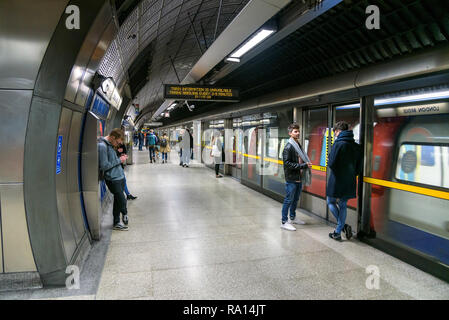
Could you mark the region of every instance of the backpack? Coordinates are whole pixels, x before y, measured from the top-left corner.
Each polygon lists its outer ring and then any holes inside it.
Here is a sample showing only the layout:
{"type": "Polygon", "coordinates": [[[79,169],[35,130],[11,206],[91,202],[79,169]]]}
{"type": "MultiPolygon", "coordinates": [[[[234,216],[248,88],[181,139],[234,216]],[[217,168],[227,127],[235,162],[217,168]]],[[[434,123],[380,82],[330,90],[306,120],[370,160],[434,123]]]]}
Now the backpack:
{"type": "Polygon", "coordinates": [[[163,137],[160,141],[160,146],[165,148],[167,145],[167,140],[164,138],[163,137]]]}

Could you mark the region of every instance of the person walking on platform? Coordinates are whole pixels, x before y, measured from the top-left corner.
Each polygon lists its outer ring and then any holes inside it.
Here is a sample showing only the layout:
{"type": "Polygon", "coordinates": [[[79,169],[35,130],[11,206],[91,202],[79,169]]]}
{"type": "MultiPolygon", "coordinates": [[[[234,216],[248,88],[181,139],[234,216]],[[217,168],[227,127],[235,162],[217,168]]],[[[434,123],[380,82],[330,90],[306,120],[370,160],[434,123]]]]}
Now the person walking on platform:
{"type": "Polygon", "coordinates": [[[329,237],[341,242],[341,231],[344,231],[348,240],[352,237],[352,231],[350,226],[345,224],[347,211],[347,201],[352,198],[356,197],[357,176],[361,171],[362,155],[360,146],[355,142],[353,131],[349,129],[348,123],[344,121],[340,121],[335,124],[334,129],[334,135],[336,139],[331,149],[328,162],[329,174],[328,184],[326,193],[327,197],[327,204],[331,212],[335,217],[337,221],[337,226],[334,232],[330,233],[329,237]]]}
{"type": "Polygon", "coordinates": [[[167,155],[170,151],[170,142],[166,134],[167,133],[163,133],[162,137],[160,140],[160,151],[162,154],[162,163],[167,163],[167,155]]]}
{"type": "Polygon", "coordinates": [[[119,159],[113,147],[117,148],[121,144],[123,144],[124,134],[121,129],[115,128],[105,137],[100,137],[98,143],[99,169],[103,176],[106,184],[108,188],[114,197],[113,208],[113,230],[127,231],[128,229],[127,201],[124,195],[125,176],[121,164],[125,162],[127,158],[127,155],[122,155],[119,159]],[[123,216],[123,225],[120,221],[120,212],[123,216]]]}
{"type": "Polygon", "coordinates": [[[150,130],[150,133],[147,134],[147,146],[149,151],[150,163],[152,163],[156,162],[155,153],[156,146],[157,140],[156,136],[154,134],[153,130],[150,130]]]}
{"type": "Polygon", "coordinates": [[[210,154],[214,159],[215,169],[216,178],[222,178],[223,176],[219,174],[219,169],[222,162],[222,144],[220,138],[220,133],[218,132],[214,132],[214,134],[212,138],[211,145],[212,148],[210,154]]]}
{"type": "MultiPolygon", "coordinates": [[[[127,149],[125,145],[124,144],[120,144],[117,148],[117,152],[116,150],[117,155],[119,158],[123,155],[127,155],[127,149]]],[[[138,197],[136,197],[131,194],[130,193],[128,189],[126,179],[126,174],[125,176],[124,187],[124,191],[128,200],[134,200],[138,197]]],[[[124,163],[121,163],[122,168],[124,169],[124,163]]]]}
{"type": "Polygon", "coordinates": [[[306,185],[310,185],[311,179],[311,173],[310,169],[312,165],[307,155],[303,150],[300,144],[299,139],[300,133],[298,124],[293,123],[288,127],[288,131],[290,138],[285,146],[282,154],[283,160],[284,173],[286,184],[286,195],[283,203],[282,212],[282,221],[281,228],[290,231],[294,231],[297,229],[291,224],[298,224],[303,225],[305,222],[296,217],[296,209],[303,183],[306,185]],[[288,219],[288,212],[290,209],[290,222],[288,219]]]}

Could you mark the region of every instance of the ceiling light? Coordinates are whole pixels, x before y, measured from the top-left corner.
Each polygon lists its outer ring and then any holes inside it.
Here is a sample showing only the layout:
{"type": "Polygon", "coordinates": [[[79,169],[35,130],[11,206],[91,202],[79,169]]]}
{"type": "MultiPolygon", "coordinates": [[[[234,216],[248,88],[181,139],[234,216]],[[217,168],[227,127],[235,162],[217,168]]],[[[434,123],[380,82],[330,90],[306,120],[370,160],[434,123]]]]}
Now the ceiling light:
{"type": "Polygon", "coordinates": [[[230,58],[239,58],[265,39],[275,31],[273,30],[261,29],[253,36],[242,46],[237,50],[233,52],[230,56],[230,58]]]}
{"type": "Polygon", "coordinates": [[[434,92],[423,94],[411,95],[393,98],[381,99],[377,99],[375,100],[375,104],[376,106],[380,105],[384,105],[400,103],[418,102],[421,101],[439,99],[449,98],[449,91],[442,91],[438,92],[434,92]]]}
{"type": "Polygon", "coordinates": [[[238,58],[229,57],[224,60],[227,62],[234,62],[239,63],[240,61],[240,59],[238,58]]]}

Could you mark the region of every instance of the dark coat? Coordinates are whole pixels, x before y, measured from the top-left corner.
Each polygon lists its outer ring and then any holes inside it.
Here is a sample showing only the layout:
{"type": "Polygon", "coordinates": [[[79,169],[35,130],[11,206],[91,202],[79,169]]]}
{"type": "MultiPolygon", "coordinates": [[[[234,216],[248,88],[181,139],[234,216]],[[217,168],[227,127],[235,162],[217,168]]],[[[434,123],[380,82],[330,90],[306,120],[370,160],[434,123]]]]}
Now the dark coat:
{"type": "Polygon", "coordinates": [[[351,198],[355,198],[357,185],[356,176],[361,173],[362,161],[362,154],[360,146],[354,140],[354,136],[352,130],[347,130],[341,132],[331,148],[328,164],[329,172],[329,177],[326,194],[331,197],[340,198],[344,197],[351,198]]]}
{"type": "Polygon", "coordinates": [[[289,182],[301,181],[301,170],[307,168],[307,163],[299,163],[299,158],[293,146],[288,142],[284,148],[282,156],[283,158],[283,164],[285,180],[289,182]]]}

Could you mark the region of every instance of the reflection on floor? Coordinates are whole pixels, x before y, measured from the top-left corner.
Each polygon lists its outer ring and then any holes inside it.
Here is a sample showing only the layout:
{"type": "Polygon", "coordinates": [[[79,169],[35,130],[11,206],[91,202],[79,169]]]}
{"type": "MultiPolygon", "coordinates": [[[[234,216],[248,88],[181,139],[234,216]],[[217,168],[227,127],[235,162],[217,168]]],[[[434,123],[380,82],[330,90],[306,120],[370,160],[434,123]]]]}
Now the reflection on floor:
{"type": "MultiPolygon", "coordinates": [[[[228,177],[216,180],[214,171],[194,163],[188,168],[180,168],[178,155],[173,151],[168,164],[149,164],[147,152],[134,149],[134,165],[127,167],[127,181],[130,192],[138,197],[135,201],[127,201],[130,219],[129,231],[109,231],[110,239],[98,289],[82,294],[74,292],[68,297],[52,296],[57,299],[286,299],[449,299],[449,284],[442,281],[367,245],[353,239],[339,243],[327,237],[333,228],[298,212],[298,216],[308,223],[294,232],[280,230],[281,204],[242,185],[237,181],[228,177]],[[380,274],[379,289],[368,289],[366,284],[373,284],[365,268],[371,265],[377,266],[380,274]]],[[[104,226],[111,230],[112,214],[106,216],[104,226]]],[[[29,298],[53,298],[35,293],[29,298]]]]}

